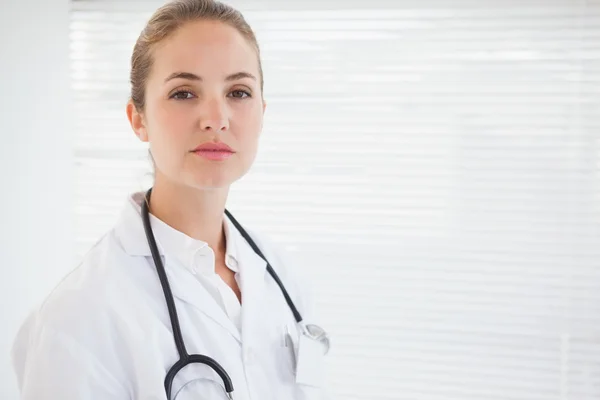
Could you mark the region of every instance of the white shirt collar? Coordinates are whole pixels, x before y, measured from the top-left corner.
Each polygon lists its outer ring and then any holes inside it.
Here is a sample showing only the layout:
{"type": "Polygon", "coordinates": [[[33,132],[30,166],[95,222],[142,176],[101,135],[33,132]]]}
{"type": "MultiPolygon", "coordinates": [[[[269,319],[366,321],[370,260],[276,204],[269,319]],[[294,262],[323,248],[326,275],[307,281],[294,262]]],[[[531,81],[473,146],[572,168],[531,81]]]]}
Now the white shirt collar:
{"type": "MultiPolygon", "coordinates": [[[[205,275],[210,275],[215,273],[215,258],[214,253],[207,243],[193,238],[175,229],[150,213],[150,220],[154,235],[161,254],[167,254],[175,259],[182,265],[194,273],[201,273],[205,275]]],[[[237,244],[240,239],[240,234],[228,218],[224,215],[224,227],[226,243],[226,247],[225,262],[228,268],[235,272],[239,272],[238,267],[238,248],[237,244]]],[[[144,193],[134,193],[130,198],[130,204],[134,206],[138,214],[141,209],[141,202],[144,201],[144,193]]]]}

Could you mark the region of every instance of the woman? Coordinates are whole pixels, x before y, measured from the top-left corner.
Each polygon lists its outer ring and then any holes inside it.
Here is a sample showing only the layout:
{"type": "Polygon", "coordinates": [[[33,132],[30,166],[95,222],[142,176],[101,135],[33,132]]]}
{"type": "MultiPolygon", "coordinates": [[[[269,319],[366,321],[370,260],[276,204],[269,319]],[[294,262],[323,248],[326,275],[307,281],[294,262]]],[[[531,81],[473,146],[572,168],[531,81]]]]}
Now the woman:
{"type": "Polygon", "coordinates": [[[133,51],[131,76],[132,94],[126,110],[132,129],[141,141],[148,142],[155,169],[155,183],[149,192],[132,194],[115,227],[93,247],[82,264],[63,281],[21,329],[14,346],[13,357],[23,400],[139,399],[220,399],[224,398],[247,399],[324,399],[321,368],[329,344],[327,336],[316,326],[306,289],[268,243],[247,232],[224,210],[230,185],[247,173],[255,157],[264,114],[263,79],[259,51],[254,34],[241,15],[231,7],[209,0],[180,0],[165,5],[154,14],[140,36],[133,51]]]}

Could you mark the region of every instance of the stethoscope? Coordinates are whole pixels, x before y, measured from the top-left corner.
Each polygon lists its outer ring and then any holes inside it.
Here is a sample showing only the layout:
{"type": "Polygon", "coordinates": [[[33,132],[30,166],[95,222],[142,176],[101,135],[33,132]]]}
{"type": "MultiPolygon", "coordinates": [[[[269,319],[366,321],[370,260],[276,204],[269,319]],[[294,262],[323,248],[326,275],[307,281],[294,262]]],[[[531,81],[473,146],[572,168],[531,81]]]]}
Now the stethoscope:
{"type": "MultiPolygon", "coordinates": [[[[188,354],[183,339],[173,296],[151,227],[149,215],[149,207],[152,188],[147,191],[141,206],[141,213],[146,236],[158,275],[161,283],[169,314],[175,343],[180,358],[167,372],[164,383],[167,399],[171,400],[171,389],[176,374],[188,365],[196,363],[203,364],[209,367],[217,373],[223,382],[225,390],[229,399],[233,400],[233,385],[230,377],[223,367],[215,360],[205,355],[193,354],[188,354]]],[[[329,347],[329,338],[323,329],[316,325],[305,325],[302,317],[289,295],[282,282],[261,251],[249,235],[229,211],[225,210],[226,215],[258,256],[266,262],[268,272],[278,285],[293,315],[303,334],[312,339],[324,343],[327,350],[329,347]]]]}

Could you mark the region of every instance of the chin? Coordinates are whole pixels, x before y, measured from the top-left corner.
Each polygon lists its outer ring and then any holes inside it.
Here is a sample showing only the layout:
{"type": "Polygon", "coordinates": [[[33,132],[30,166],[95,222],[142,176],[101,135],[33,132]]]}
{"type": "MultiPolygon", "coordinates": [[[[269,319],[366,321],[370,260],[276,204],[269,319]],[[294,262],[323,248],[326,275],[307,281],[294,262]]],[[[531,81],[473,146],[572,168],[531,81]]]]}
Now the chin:
{"type": "Polygon", "coordinates": [[[229,174],[221,173],[214,173],[209,175],[205,173],[195,175],[189,185],[200,190],[218,190],[227,189],[236,181],[241,177],[239,176],[233,176],[229,174]]]}

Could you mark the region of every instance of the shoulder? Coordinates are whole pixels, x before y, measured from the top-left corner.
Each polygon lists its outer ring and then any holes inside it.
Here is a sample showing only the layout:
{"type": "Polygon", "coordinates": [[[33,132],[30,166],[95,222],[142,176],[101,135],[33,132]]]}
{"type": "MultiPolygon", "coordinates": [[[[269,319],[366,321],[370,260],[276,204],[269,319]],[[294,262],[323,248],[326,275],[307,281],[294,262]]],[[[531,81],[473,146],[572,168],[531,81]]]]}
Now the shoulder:
{"type": "Polygon", "coordinates": [[[31,313],[21,326],[13,342],[11,356],[14,368],[21,385],[24,378],[33,376],[40,379],[44,379],[52,377],[77,376],[94,373],[112,387],[120,387],[121,383],[112,378],[112,373],[121,373],[121,367],[114,357],[118,346],[116,342],[120,336],[118,309],[116,305],[120,302],[121,290],[117,285],[118,266],[114,262],[118,256],[112,234],[107,234],[94,245],[79,265],[60,281],[39,307],[31,313]],[[64,366],[54,370],[42,367],[50,364],[64,366]]]}
{"type": "Polygon", "coordinates": [[[106,317],[110,309],[116,306],[115,301],[118,301],[119,287],[123,283],[119,276],[125,272],[122,267],[126,259],[126,255],[111,231],[99,240],[86,254],[79,265],[63,278],[46,298],[37,311],[37,319],[45,325],[59,331],[64,330],[74,334],[85,329],[82,322],[89,323],[106,317]]]}
{"type": "Polygon", "coordinates": [[[100,305],[110,281],[107,277],[107,273],[105,261],[108,255],[110,246],[110,236],[106,235],[92,247],[84,257],[80,264],[62,279],[48,295],[36,311],[36,320],[45,325],[59,330],[66,329],[70,331],[78,329],[77,322],[85,315],[89,315],[88,311],[92,306],[96,310],[100,305]]]}
{"type": "Polygon", "coordinates": [[[68,338],[71,342],[83,348],[96,349],[99,345],[110,347],[110,342],[116,336],[114,331],[117,327],[119,304],[124,301],[126,280],[121,279],[124,261],[122,251],[111,231],[98,241],[85,256],[79,265],[63,278],[46,297],[40,305],[33,311],[22,325],[15,340],[17,348],[19,342],[34,343],[39,342],[46,334],[51,333],[63,341],[68,338]]]}

